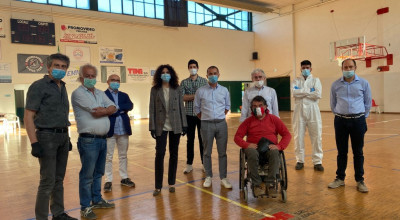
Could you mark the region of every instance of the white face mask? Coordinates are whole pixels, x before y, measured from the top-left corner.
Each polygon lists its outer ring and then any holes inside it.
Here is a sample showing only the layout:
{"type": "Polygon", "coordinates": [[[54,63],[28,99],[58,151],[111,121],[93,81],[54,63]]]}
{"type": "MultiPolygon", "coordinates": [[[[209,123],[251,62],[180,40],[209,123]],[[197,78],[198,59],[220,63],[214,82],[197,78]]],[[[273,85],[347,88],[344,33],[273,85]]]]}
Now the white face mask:
{"type": "Polygon", "coordinates": [[[256,81],[254,82],[255,86],[255,87],[260,88],[263,86],[264,86],[264,81],[262,80],[258,81],[256,81]]]}
{"type": "Polygon", "coordinates": [[[193,68],[191,69],[189,69],[189,71],[191,75],[196,75],[198,71],[197,69],[193,68]]]}

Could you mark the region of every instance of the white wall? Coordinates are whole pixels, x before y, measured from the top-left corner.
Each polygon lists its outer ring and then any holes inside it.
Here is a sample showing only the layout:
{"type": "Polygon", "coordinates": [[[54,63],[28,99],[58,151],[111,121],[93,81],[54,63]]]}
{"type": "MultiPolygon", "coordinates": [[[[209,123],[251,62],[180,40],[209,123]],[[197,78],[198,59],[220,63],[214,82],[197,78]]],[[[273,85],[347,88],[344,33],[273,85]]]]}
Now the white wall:
{"type": "Polygon", "coordinates": [[[383,105],[386,112],[400,112],[400,99],[393,99],[393,93],[398,91],[398,84],[393,82],[399,82],[400,78],[400,51],[400,1],[396,0],[379,1],[373,0],[345,0],[327,1],[323,4],[318,0],[309,0],[293,6],[294,13],[287,13],[292,11],[292,5],[281,10],[281,15],[273,14],[262,15],[254,14],[255,48],[260,54],[260,59],[255,66],[265,69],[269,76],[293,75],[294,70],[299,75],[300,62],[305,59],[309,59],[313,64],[313,75],[320,77],[323,87],[323,97],[320,102],[320,109],[329,111],[329,93],[332,82],[341,76],[340,68],[336,62],[329,62],[329,42],[365,35],[367,43],[385,46],[394,56],[394,65],[390,66],[390,72],[377,72],[377,66],[386,65],[386,60],[373,60],[371,68],[365,68],[365,61],[358,61],[358,69],[356,73],[370,82],[373,97],[379,105],[383,105]],[[389,6],[389,13],[381,15],[376,14],[377,9],[389,6]]]}
{"type": "MultiPolygon", "coordinates": [[[[91,50],[91,63],[100,68],[98,47],[102,46],[123,47],[126,66],[156,67],[161,64],[170,64],[175,68],[181,80],[188,77],[187,64],[189,59],[197,59],[200,67],[199,74],[205,76],[207,67],[211,65],[219,66],[222,81],[249,79],[249,74],[254,67],[254,63],[251,59],[251,54],[254,50],[254,33],[191,25],[187,28],[179,28],[163,27],[163,20],[150,19],[131,16],[89,11],[39,4],[27,3],[9,0],[1,0],[0,5],[0,16],[5,20],[6,38],[0,38],[3,56],[0,62],[11,62],[13,86],[0,83],[0,101],[7,101],[7,107],[0,105],[0,112],[14,112],[14,101],[12,88],[24,86],[26,87],[34,81],[42,77],[42,74],[17,74],[17,53],[36,54],[49,54],[57,52],[58,45],[61,52],[65,52],[65,45],[88,46],[91,50]],[[42,46],[19,44],[11,44],[9,18],[54,22],[56,27],[56,46],[42,46]],[[59,32],[58,28],[61,23],[94,26],[96,30],[98,44],[91,45],[87,44],[76,44],[59,42],[59,32]],[[12,97],[6,97],[3,95],[12,93],[12,97]]],[[[121,85],[121,90],[128,93],[135,105],[134,114],[140,117],[147,117],[149,96],[151,85],[137,83],[121,85]]],[[[79,84],[67,84],[67,89],[70,95],[79,84]]],[[[103,83],[99,83],[95,86],[100,89],[106,89],[107,85],[103,83]]]]}

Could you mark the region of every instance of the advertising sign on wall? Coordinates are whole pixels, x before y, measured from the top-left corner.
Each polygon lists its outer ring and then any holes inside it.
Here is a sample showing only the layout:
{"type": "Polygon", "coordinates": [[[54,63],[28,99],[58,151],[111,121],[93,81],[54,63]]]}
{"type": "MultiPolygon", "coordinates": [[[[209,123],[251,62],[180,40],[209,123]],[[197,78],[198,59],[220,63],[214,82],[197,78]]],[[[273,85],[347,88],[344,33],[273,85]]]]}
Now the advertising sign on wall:
{"type": "Polygon", "coordinates": [[[100,63],[120,64],[123,64],[124,60],[123,61],[124,56],[123,55],[123,50],[122,48],[106,47],[101,47],[99,48],[100,56],[100,63]]]}
{"type": "Polygon", "coordinates": [[[64,24],[60,25],[60,41],[63,42],[86,43],[91,44],[97,44],[96,31],[94,27],[89,26],[71,25],[67,24],[64,24]]]}
{"type": "Polygon", "coordinates": [[[127,67],[127,82],[130,83],[136,83],[140,82],[147,83],[151,82],[151,75],[150,68],[148,67],[127,67]]]}
{"type": "Polygon", "coordinates": [[[46,58],[47,60],[48,55],[27,54],[17,54],[18,72],[19,73],[47,73],[48,71],[46,63],[46,58]]]}
{"type": "Polygon", "coordinates": [[[74,62],[87,63],[91,63],[91,61],[90,48],[88,47],[70,46],[66,46],[66,54],[70,59],[71,63],[74,62]]]}
{"type": "Polygon", "coordinates": [[[5,38],[6,34],[5,36],[4,24],[4,20],[1,16],[0,18],[0,38],[5,38]]]}
{"type": "Polygon", "coordinates": [[[0,83],[10,83],[12,82],[11,73],[11,64],[9,63],[0,63],[0,83]]]}

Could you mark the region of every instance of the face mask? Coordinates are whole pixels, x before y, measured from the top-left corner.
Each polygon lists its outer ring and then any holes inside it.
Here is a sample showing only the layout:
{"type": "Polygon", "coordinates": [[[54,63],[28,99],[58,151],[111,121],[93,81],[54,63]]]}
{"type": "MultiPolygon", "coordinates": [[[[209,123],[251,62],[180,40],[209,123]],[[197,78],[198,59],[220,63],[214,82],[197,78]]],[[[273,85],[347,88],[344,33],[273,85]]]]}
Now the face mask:
{"type": "Polygon", "coordinates": [[[170,74],[168,73],[163,74],[161,75],[161,79],[165,82],[169,82],[171,78],[170,74]]]}
{"type": "Polygon", "coordinates": [[[258,88],[262,88],[260,87],[264,86],[264,81],[262,80],[258,81],[255,81],[255,86],[258,88]]]}
{"type": "Polygon", "coordinates": [[[218,82],[218,76],[216,75],[210,75],[212,76],[208,76],[208,79],[210,83],[214,84],[218,82]]]}
{"type": "Polygon", "coordinates": [[[84,78],[84,86],[87,88],[94,88],[94,87],[96,83],[96,78],[91,79],[87,78],[84,78]]]}
{"type": "Polygon", "coordinates": [[[66,73],[66,71],[61,69],[52,69],[52,74],[50,75],[54,76],[52,77],[58,80],[60,80],[65,77],[66,73]]]}
{"type": "Polygon", "coordinates": [[[191,69],[189,69],[189,71],[191,75],[196,75],[198,71],[197,69],[193,68],[191,69]]]}
{"type": "Polygon", "coordinates": [[[310,69],[303,69],[302,71],[302,75],[308,77],[310,74],[310,69]]]}
{"type": "Polygon", "coordinates": [[[118,90],[120,86],[120,83],[116,82],[111,82],[110,84],[110,88],[113,90],[118,90]]]}
{"type": "Polygon", "coordinates": [[[266,110],[262,107],[259,107],[252,109],[252,112],[254,116],[262,116],[265,111],[266,110]]]}
{"type": "Polygon", "coordinates": [[[352,71],[343,71],[343,76],[346,78],[352,78],[355,74],[354,70],[350,70],[352,71]]]}

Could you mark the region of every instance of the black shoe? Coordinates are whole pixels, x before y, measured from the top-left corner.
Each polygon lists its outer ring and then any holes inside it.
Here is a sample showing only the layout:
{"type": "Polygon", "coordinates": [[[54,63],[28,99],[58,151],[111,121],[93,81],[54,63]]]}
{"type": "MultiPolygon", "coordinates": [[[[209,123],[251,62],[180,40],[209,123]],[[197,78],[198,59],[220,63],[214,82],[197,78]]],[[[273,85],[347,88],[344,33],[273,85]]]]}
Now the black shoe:
{"type": "Polygon", "coordinates": [[[100,209],[115,208],[115,204],[103,199],[102,199],[97,203],[93,203],[91,207],[93,209],[100,209]]]}
{"type": "Polygon", "coordinates": [[[161,189],[155,189],[153,192],[153,196],[159,196],[157,195],[161,194],[161,189]]]}
{"type": "Polygon", "coordinates": [[[74,218],[70,216],[66,213],[64,213],[62,214],[57,216],[53,216],[53,218],[51,219],[56,220],[77,220],[77,218],[74,218]]]}
{"type": "Polygon", "coordinates": [[[295,168],[296,170],[300,170],[304,168],[304,163],[301,163],[297,162],[295,168]]]}
{"type": "Polygon", "coordinates": [[[169,191],[170,193],[174,193],[175,191],[175,187],[169,187],[169,191]]]}
{"type": "Polygon", "coordinates": [[[112,190],[112,183],[110,182],[106,182],[104,185],[104,191],[105,193],[113,191],[112,190]]]}
{"type": "Polygon", "coordinates": [[[322,164],[318,164],[314,165],[314,170],[317,171],[324,171],[324,166],[323,168],[322,164]]]}
{"type": "Polygon", "coordinates": [[[134,182],[129,179],[131,178],[125,178],[127,179],[122,179],[121,181],[121,185],[127,186],[130,187],[135,187],[135,183],[134,182]]]}

